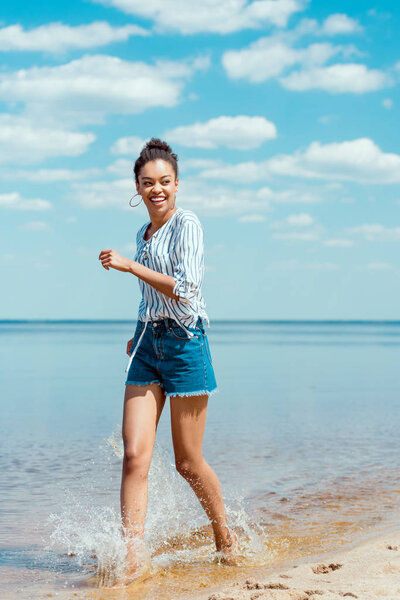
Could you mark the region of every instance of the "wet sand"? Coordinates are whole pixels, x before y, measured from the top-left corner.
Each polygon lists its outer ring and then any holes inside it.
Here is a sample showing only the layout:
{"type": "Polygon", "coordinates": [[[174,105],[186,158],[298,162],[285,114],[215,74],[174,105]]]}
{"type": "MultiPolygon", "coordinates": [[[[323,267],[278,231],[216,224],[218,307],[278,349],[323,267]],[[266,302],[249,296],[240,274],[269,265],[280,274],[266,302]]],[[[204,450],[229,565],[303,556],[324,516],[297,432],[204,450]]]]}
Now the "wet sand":
{"type": "Polygon", "coordinates": [[[382,598],[389,600],[400,600],[400,530],[380,535],[346,549],[309,558],[302,562],[298,561],[285,569],[270,570],[260,575],[238,580],[211,594],[192,596],[198,600],[315,600],[320,597],[326,600],[346,598],[357,598],[361,600],[375,600],[382,598]]]}

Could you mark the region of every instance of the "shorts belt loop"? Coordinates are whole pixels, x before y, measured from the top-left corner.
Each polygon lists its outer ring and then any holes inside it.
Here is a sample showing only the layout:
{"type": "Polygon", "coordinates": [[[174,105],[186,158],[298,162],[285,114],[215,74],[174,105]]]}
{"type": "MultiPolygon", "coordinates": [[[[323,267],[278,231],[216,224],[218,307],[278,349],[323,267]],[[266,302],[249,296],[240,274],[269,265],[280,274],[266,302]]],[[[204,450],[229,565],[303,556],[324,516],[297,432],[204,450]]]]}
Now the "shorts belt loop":
{"type": "Polygon", "coordinates": [[[170,330],[169,320],[168,318],[164,318],[163,320],[165,325],[166,331],[169,332],[170,330]]]}

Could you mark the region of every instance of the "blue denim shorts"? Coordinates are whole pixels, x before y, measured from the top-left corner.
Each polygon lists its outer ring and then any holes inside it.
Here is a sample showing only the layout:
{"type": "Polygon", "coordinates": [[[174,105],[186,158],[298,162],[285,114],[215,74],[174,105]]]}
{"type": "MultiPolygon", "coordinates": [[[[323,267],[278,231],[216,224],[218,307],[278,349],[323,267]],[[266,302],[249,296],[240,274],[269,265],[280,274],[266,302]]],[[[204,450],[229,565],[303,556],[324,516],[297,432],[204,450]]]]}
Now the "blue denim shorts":
{"type": "MultiPolygon", "coordinates": [[[[171,396],[190,396],[207,394],[209,396],[217,390],[217,387],[208,340],[200,316],[195,327],[186,328],[195,335],[190,339],[182,327],[174,320],[167,318],[155,321],[149,321],[144,334],[129,369],[125,385],[146,385],[154,382],[159,384],[163,389],[167,398],[171,396]]],[[[144,322],[138,321],[132,344],[133,351],[145,326],[144,322]]]]}

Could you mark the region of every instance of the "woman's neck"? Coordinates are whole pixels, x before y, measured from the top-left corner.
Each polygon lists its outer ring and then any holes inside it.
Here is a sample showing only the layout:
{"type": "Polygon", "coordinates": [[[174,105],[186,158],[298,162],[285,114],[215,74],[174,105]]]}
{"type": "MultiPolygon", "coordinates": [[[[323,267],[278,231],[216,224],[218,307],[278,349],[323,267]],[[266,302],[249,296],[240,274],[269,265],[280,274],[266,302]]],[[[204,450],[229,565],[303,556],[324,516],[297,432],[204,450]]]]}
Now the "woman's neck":
{"type": "Polygon", "coordinates": [[[151,221],[150,225],[147,229],[145,234],[144,239],[147,240],[159,229],[168,221],[177,210],[177,206],[173,206],[165,215],[157,216],[159,215],[150,216],[150,221],[151,221]]]}

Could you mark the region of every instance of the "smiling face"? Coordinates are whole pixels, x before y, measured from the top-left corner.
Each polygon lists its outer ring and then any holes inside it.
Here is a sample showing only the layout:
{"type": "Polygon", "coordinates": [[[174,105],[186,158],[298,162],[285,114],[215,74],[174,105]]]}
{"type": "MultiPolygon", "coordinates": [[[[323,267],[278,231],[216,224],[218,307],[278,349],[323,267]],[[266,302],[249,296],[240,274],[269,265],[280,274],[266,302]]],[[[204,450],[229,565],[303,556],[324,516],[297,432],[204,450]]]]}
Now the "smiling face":
{"type": "Polygon", "coordinates": [[[179,180],[176,178],[173,166],[168,162],[161,159],[158,159],[148,162],[141,168],[138,179],[140,180],[136,183],[137,192],[141,195],[146,206],[151,220],[163,221],[164,216],[168,218],[175,209],[175,194],[178,188],[179,180]]]}

